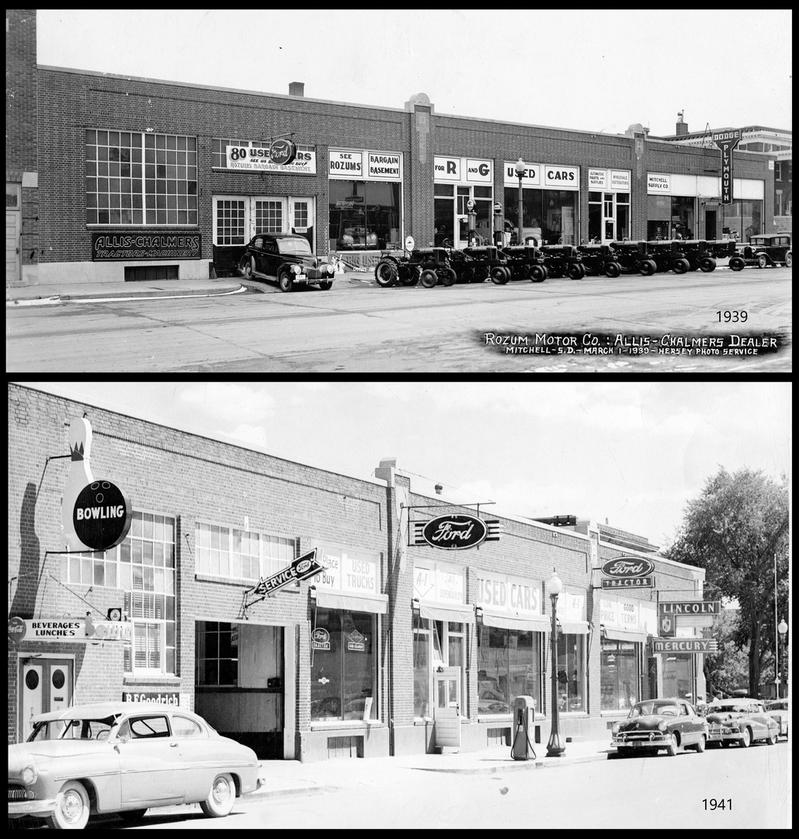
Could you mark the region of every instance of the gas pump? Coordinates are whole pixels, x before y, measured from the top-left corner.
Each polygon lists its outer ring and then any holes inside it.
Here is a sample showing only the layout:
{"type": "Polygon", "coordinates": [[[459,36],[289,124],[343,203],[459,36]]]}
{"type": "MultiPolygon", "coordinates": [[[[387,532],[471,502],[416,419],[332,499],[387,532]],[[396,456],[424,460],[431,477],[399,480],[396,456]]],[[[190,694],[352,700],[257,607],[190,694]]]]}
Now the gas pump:
{"type": "Polygon", "coordinates": [[[536,759],[536,754],[531,742],[530,733],[535,716],[534,700],[531,696],[523,695],[515,698],[513,704],[513,718],[514,722],[513,733],[513,740],[511,752],[511,757],[516,760],[529,760],[532,751],[532,758],[536,759]]]}
{"type": "Polygon", "coordinates": [[[502,212],[502,206],[499,202],[495,202],[493,206],[493,233],[494,243],[496,247],[501,248],[505,247],[504,228],[504,218],[502,212]]]}
{"type": "Polygon", "coordinates": [[[473,199],[469,199],[467,202],[468,220],[468,247],[472,247],[474,243],[474,239],[476,234],[476,225],[477,215],[475,211],[475,203],[473,199]]]}

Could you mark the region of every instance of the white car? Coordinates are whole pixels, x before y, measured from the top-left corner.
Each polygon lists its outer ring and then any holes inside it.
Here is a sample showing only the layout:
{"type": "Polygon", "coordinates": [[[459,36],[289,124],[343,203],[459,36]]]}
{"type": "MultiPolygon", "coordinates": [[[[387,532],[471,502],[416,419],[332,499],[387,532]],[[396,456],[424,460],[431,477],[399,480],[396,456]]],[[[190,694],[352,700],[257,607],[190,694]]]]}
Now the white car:
{"type": "Polygon", "coordinates": [[[255,751],[217,733],[203,718],[182,708],[155,703],[119,702],[79,705],[33,717],[33,731],[26,742],[8,746],[8,819],[30,816],[46,819],[52,828],[84,829],[91,815],[117,813],[126,820],[139,819],[149,807],[199,803],[206,816],[219,817],[230,813],[237,797],[254,791],[263,784],[255,751]]]}

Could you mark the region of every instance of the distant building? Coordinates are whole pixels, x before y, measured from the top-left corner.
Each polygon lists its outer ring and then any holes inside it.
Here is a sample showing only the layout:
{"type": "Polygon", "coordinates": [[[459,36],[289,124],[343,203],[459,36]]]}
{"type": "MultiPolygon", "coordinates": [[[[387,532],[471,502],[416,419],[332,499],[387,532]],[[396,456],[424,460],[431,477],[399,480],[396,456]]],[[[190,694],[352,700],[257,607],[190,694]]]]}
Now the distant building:
{"type": "MultiPolygon", "coordinates": [[[[792,228],[792,132],[788,130],[755,125],[740,128],[743,137],[736,150],[767,155],[773,159],[774,177],[774,207],[773,230],[763,232],[789,232],[792,228]]],[[[726,126],[714,128],[709,127],[700,132],[690,132],[681,112],[679,112],[674,135],[658,138],[659,139],[684,145],[702,148],[714,148],[712,133],[716,132],[734,130],[735,127],[726,126]]]]}

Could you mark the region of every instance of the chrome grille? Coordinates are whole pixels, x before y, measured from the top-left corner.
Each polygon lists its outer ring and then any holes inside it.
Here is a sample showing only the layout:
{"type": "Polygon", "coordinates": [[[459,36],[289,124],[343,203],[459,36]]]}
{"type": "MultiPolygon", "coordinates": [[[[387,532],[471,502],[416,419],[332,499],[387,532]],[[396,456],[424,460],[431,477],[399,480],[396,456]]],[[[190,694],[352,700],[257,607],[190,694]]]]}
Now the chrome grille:
{"type": "Polygon", "coordinates": [[[28,800],[34,797],[33,791],[29,790],[22,785],[16,784],[8,784],[8,801],[28,800]]]}

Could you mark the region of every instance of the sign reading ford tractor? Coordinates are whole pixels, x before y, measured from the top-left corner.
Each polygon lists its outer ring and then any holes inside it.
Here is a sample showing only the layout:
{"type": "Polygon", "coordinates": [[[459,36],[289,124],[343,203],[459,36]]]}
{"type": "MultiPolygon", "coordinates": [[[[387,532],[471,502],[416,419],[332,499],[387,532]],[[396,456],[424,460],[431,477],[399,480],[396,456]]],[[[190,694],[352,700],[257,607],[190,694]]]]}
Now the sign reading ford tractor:
{"type": "Polygon", "coordinates": [[[637,557],[629,556],[622,556],[605,562],[602,567],[602,572],[605,576],[613,578],[629,578],[644,577],[651,574],[654,570],[655,566],[651,561],[637,557]]]}

